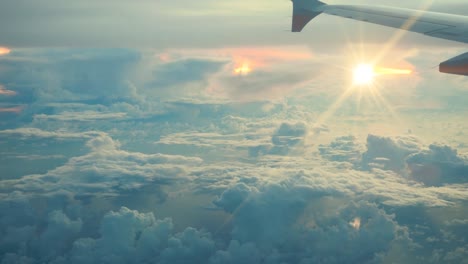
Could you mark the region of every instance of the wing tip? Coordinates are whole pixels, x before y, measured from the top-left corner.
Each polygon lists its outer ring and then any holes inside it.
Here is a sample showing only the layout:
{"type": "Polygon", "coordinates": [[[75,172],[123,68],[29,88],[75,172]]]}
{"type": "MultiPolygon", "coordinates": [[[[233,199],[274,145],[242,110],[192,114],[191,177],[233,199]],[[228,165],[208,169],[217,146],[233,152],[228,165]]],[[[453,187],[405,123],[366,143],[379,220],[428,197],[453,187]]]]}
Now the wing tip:
{"type": "Polygon", "coordinates": [[[309,1],[301,0],[293,0],[293,12],[292,27],[291,32],[301,32],[306,25],[313,19],[317,16],[323,12],[317,10],[318,7],[325,5],[324,3],[316,0],[309,1]]]}

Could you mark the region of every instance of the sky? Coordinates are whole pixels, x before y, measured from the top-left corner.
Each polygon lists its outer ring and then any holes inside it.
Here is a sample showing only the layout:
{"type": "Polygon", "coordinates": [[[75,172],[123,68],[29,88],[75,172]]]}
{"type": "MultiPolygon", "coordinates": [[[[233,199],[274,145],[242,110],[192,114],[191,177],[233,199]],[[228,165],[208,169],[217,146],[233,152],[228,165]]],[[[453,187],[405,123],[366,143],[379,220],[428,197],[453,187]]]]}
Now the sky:
{"type": "MultiPolygon", "coordinates": [[[[290,33],[292,5],[289,1],[138,0],[60,1],[2,0],[0,12],[0,263],[162,263],[289,263],[468,263],[468,122],[468,82],[465,77],[438,73],[437,64],[467,51],[465,45],[324,15],[311,22],[302,33],[290,33]],[[356,84],[356,67],[375,62],[371,84],[356,84]]],[[[351,4],[375,4],[465,14],[468,9],[464,1],[378,1],[355,1],[351,4]]],[[[348,2],[326,1],[331,4],[348,2]]]]}

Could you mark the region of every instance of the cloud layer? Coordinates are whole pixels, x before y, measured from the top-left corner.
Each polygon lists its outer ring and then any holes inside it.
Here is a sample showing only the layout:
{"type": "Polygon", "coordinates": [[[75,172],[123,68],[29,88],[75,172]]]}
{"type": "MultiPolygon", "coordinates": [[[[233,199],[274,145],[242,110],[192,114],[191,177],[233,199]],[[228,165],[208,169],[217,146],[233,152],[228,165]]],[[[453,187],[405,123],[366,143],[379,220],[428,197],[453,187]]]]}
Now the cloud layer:
{"type": "Polygon", "coordinates": [[[343,263],[463,263],[468,253],[466,245],[468,164],[464,122],[456,110],[419,108],[417,95],[426,83],[421,82],[411,89],[388,82],[395,94],[379,90],[387,106],[366,93],[358,103],[356,94],[336,106],[347,82],[345,76],[329,78],[332,71],[320,69],[316,62],[323,57],[316,57],[307,49],[289,47],[282,53],[273,48],[256,48],[213,50],[172,50],[163,52],[124,50],[15,50],[0,59],[0,83],[5,94],[0,95],[1,103],[22,110],[0,121],[0,259],[2,263],[343,263]],[[412,96],[404,97],[412,107],[390,116],[388,106],[401,96],[401,90],[412,96]],[[252,74],[238,76],[232,70],[245,61],[251,62],[252,74]]]}

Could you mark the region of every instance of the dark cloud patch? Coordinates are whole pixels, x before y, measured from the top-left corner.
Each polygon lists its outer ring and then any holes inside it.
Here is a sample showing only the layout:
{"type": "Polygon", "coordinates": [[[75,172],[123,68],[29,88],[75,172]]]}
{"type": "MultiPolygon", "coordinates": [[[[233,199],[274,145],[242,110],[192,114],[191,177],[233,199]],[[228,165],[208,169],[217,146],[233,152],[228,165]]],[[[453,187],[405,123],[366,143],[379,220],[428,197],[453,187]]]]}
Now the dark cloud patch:
{"type": "Polygon", "coordinates": [[[29,104],[37,100],[60,101],[74,101],[100,99],[104,104],[106,100],[113,100],[131,97],[130,90],[126,82],[130,68],[140,60],[140,54],[134,51],[118,49],[95,50],[91,49],[75,50],[63,49],[65,50],[24,50],[11,53],[0,61],[0,81],[17,93],[12,102],[29,104]]]}
{"type": "Polygon", "coordinates": [[[99,132],[76,133],[56,132],[49,132],[34,128],[23,128],[21,129],[16,129],[0,131],[0,146],[3,155],[0,155],[0,169],[2,173],[0,177],[3,180],[12,179],[16,179],[26,175],[37,174],[41,174],[60,166],[64,165],[70,157],[83,155],[88,151],[83,146],[85,142],[94,136],[99,135],[99,132]]]}
{"type": "Polygon", "coordinates": [[[272,136],[272,142],[273,146],[269,153],[276,155],[287,155],[292,148],[298,145],[303,142],[304,138],[308,131],[308,130],[305,124],[301,123],[292,124],[288,123],[282,123],[279,128],[272,136]]]}
{"type": "Polygon", "coordinates": [[[132,69],[140,62],[141,56],[139,52],[122,49],[109,49],[103,50],[89,49],[33,50],[17,50],[0,59],[0,83],[4,84],[8,89],[15,92],[15,96],[10,96],[6,98],[0,98],[0,102],[12,104],[23,108],[14,119],[7,123],[2,127],[11,127],[12,122],[21,123],[30,123],[36,115],[60,114],[61,110],[45,104],[53,102],[72,103],[78,102],[90,105],[110,105],[120,102],[134,102],[139,100],[134,88],[131,84],[132,76],[132,69]]]}
{"type": "Polygon", "coordinates": [[[364,203],[354,204],[338,203],[333,205],[334,198],[329,197],[315,190],[300,186],[300,179],[297,185],[285,182],[278,185],[269,185],[249,190],[244,187],[236,186],[222,194],[215,204],[233,213],[232,220],[233,229],[232,234],[233,240],[227,251],[218,252],[217,258],[229,260],[244,256],[243,252],[236,251],[240,255],[231,255],[231,250],[243,248],[247,252],[251,253],[251,259],[258,259],[260,254],[263,259],[274,259],[278,262],[295,263],[342,263],[347,261],[365,263],[370,263],[377,260],[379,252],[386,252],[391,246],[392,241],[398,238],[404,241],[407,237],[390,216],[373,205],[364,203]],[[337,244],[344,245],[338,248],[337,244]],[[233,208],[237,203],[237,209],[233,208]]]}
{"type": "Polygon", "coordinates": [[[362,168],[367,169],[374,167],[379,167],[388,170],[399,172],[403,171],[406,167],[405,158],[411,154],[416,153],[421,149],[422,145],[415,137],[407,136],[401,136],[393,138],[370,135],[367,138],[367,145],[366,143],[367,150],[362,155],[362,168]]]}
{"type": "Polygon", "coordinates": [[[456,150],[448,146],[440,145],[430,145],[428,149],[411,155],[406,160],[406,162],[412,178],[429,186],[440,186],[444,184],[464,183],[468,182],[468,163],[466,159],[459,156],[456,150]]]}
{"type": "Polygon", "coordinates": [[[349,162],[353,164],[357,165],[361,159],[361,148],[359,144],[354,136],[342,136],[344,137],[339,137],[333,140],[330,144],[326,145],[320,144],[318,148],[321,156],[331,161],[342,162],[349,162]]]}
{"type": "Polygon", "coordinates": [[[291,154],[291,151],[303,144],[305,137],[308,132],[308,127],[303,123],[282,123],[279,128],[275,131],[271,137],[271,144],[264,144],[253,146],[249,148],[249,155],[254,157],[267,154],[272,155],[286,155],[291,154]]]}

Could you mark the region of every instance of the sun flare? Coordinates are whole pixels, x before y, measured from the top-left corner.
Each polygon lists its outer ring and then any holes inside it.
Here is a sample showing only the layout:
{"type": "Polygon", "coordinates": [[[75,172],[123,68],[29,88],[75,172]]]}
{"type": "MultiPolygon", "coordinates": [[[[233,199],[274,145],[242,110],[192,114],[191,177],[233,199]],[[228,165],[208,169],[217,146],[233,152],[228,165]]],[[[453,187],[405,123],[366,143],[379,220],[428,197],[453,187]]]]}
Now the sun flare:
{"type": "Polygon", "coordinates": [[[5,47],[0,46],[0,56],[9,54],[11,51],[11,50],[5,47]]]}
{"type": "Polygon", "coordinates": [[[234,69],[234,73],[238,75],[245,75],[249,74],[252,70],[250,66],[248,65],[250,64],[245,63],[239,66],[234,69]]]}
{"type": "Polygon", "coordinates": [[[359,64],[354,68],[353,75],[353,79],[355,84],[358,85],[368,85],[372,83],[376,74],[373,66],[369,64],[359,64]]]}

